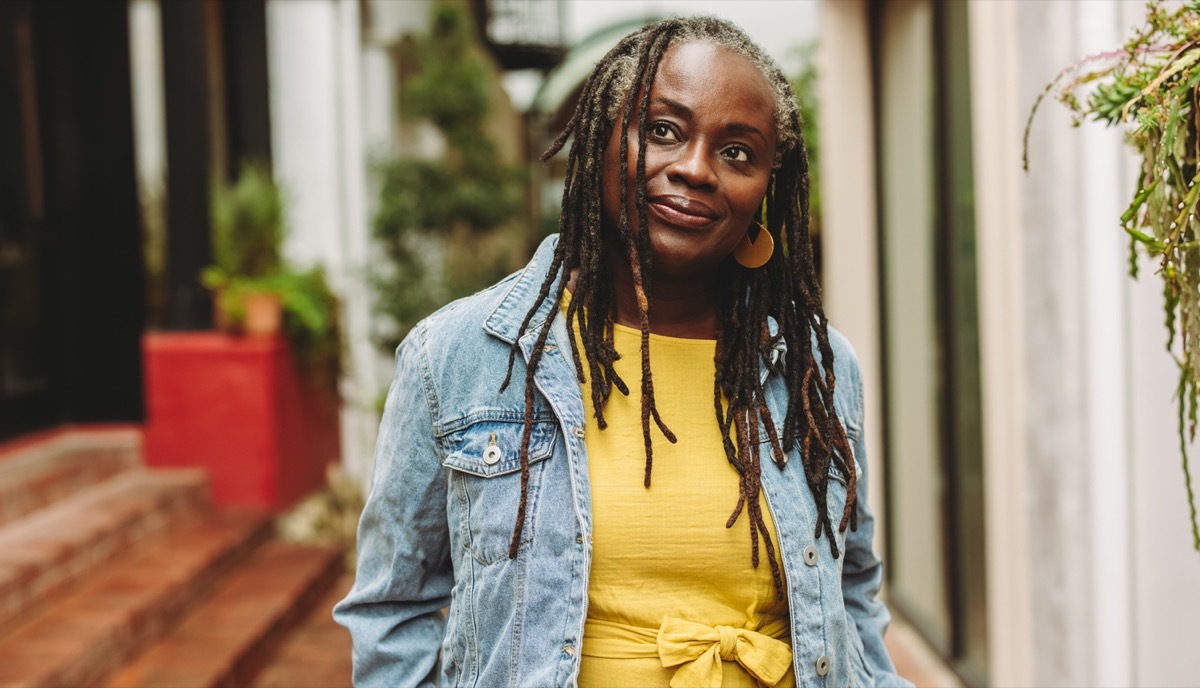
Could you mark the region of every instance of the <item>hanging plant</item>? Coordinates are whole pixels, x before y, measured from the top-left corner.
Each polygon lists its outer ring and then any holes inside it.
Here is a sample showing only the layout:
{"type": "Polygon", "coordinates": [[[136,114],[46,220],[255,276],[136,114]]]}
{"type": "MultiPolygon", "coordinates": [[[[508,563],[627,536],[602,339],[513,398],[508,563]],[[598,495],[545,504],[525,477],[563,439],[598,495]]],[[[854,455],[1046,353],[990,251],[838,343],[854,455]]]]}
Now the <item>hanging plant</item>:
{"type": "Polygon", "coordinates": [[[1188,443],[1195,440],[1198,411],[1197,387],[1200,382],[1200,206],[1200,90],[1200,0],[1192,0],[1170,10],[1159,0],[1148,1],[1146,22],[1121,49],[1087,57],[1061,71],[1034,103],[1025,131],[1025,166],[1028,170],[1028,141],[1031,122],[1044,97],[1057,89],[1058,100],[1074,113],[1076,126],[1089,119],[1126,127],[1126,142],[1140,154],[1142,165],[1131,201],[1119,220],[1130,241],[1129,271],[1134,278],[1138,276],[1137,256],[1143,252],[1158,261],[1157,275],[1161,279],[1168,351],[1175,357],[1179,371],[1177,390],[1179,443],[1195,548],[1200,552],[1200,532],[1187,452],[1188,443]]]}

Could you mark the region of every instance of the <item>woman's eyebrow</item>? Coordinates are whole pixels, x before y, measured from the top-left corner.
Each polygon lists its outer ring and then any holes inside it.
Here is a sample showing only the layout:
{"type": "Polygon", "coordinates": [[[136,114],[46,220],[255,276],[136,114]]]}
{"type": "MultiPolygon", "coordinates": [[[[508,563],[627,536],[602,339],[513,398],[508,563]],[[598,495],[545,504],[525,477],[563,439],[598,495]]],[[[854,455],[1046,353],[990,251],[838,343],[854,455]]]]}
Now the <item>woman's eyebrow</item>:
{"type": "Polygon", "coordinates": [[[684,104],[669,98],[661,97],[655,97],[652,102],[661,104],[676,112],[676,114],[689,119],[693,117],[694,113],[692,109],[684,104]]]}
{"type": "MultiPolygon", "coordinates": [[[[684,104],[672,99],[664,97],[655,97],[652,102],[666,107],[678,115],[689,120],[694,117],[694,112],[691,108],[684,104]]],[[[750,124],[739,122],[731,122],[724,127],[728,131],[739,132],[753,134],[760,138],[765,146],[768,143],[765,134],[758,128],[750,124]]]]}
{"type": "Polygon", "coordinates": [[[768,143],[764,133],[759,129],[749,124],[738,122],[734,122],[726,125],[726,129],[730,131],[749,133],[758,136],[762,141],[764,145],[768,143]]]}

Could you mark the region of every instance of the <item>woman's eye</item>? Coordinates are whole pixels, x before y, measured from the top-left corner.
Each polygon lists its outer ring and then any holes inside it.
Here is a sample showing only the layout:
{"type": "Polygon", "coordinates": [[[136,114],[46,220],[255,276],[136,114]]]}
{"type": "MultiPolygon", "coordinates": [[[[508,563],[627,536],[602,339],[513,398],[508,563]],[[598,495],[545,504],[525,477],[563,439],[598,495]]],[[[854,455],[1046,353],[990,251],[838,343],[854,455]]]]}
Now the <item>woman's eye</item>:
{"type": "Polygon", "coordinates": [[[677,138],[673,130],[668,124],[661,122],[651,124],[650,133],[656,138],[663,140],[675,141],[677,138]]]}
{"type": "Polygon", "coordinates": [[[722,155],[729,159],[740,162],[750,162],[753,158],[751,151],[743,146],[731,146],[722,151],[722,155]]]}

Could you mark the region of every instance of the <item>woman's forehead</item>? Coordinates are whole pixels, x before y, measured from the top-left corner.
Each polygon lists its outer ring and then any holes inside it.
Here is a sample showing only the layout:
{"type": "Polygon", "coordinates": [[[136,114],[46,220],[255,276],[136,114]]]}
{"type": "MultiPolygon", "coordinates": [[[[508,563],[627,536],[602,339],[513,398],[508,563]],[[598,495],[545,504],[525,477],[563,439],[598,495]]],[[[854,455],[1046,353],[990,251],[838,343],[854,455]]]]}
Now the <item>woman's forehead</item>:
{"type": "Polygon", "coordinates": [[[776,102],[774,90],[758,67],[742,54],[713,42],[697,39],[673,44],[664,52],[651,91],[652,100],[666,98],[677,102],[683,99],[683,105],[694,110],[701,108],[708,110],[734,110],[740,118],[752,118],[764,124],[774,134],[776,102]]]}

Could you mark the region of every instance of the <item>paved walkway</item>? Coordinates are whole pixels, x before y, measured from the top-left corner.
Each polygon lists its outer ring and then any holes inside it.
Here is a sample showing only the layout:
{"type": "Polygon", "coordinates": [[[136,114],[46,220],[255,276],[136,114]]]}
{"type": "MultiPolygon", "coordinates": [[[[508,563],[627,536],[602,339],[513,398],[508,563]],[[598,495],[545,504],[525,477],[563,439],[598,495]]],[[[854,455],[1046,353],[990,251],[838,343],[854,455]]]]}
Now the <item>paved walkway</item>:
{"type": "Polygon", "coordinates": [[[941,660],[912,627],[894,617],[885,639],[885,643],[900,675],[911,681],[919,688],[959,688],[963,685],[956,675],[947,669],[941,660]]]}

